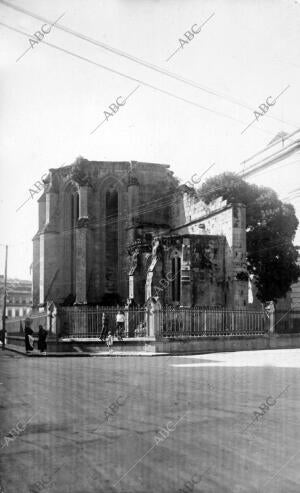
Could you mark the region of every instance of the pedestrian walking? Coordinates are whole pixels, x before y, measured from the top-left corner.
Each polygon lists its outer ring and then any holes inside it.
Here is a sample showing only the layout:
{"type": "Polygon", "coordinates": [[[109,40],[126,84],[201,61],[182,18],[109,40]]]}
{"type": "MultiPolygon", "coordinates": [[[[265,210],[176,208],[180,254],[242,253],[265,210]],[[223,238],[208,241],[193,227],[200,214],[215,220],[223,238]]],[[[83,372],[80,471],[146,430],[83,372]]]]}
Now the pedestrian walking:
{"type": "Polygon", "coordinates": [[[107,337],[109,330],[109,319],[108,315],[104,312],[103,311],[102,318],[102,324],[100,338],[103,341],[105,341],[107,337]]]}
{"type": "MultiPolygon", "coordinates": [[[[7,331],[6,330],[2,328],[0,332],[0,340],[4,348],[6,345],[6,335],[7,331]]],[[[1,490],[0,492],[1,493],[1,490]]]]}
{"type": "Polygon", "coordinates": [[[113,351],[112,349],[113,343],[113,337],[110,331],[109,330],[108,335],[106,339],[106,344],[108,348],[110,353],[114,352],[113,351]]]}
{"type": "Polygon", "coordinates": [[[34,342],[33,331],[30,326],[27,325],[25,328],[25,345],[26,353],[30,353],[34,348],[34,342]]]}
{"type": "Polygon", "coordinates": [[[118,311],[116,317],[117,332],[117,336],[119,340],[122,340],[124,335],[125,321],[125,315],[123,311],[119,310],[118,311]]]}
{"type": "Polygon", "coordinates": [[[46,341],[48,334],[47,330],[44,329],[42,325],[39,325],[38,340],[38,348],[43,355],[46,355],[47,343],[46,341]]]}

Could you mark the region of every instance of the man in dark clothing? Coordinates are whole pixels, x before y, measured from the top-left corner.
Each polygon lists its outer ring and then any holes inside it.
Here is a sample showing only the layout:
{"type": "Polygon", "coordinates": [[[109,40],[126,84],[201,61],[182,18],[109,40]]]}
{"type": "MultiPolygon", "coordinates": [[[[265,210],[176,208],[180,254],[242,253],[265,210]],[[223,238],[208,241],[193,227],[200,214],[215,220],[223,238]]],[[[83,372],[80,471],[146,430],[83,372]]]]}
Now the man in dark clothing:
{"type": "Polygon", "coordinates": [[[108,334],[109,328],[109,318],[107,314],[103,312],[102,317],[102,323],[100,339],[103,341],[105,341],[108,334]]]}
{"type": "Polygon", "coordinates": [[[46,354],[47,344],[46,340],[47,338],[48,332],[44,329],[42,325],[39,325],[38,340],[38,349],[39,349],[41,353],[46,354]]]}
{"type": "Polygon", "coordinates": [[[7,331],[5,329],[1,329],[0,332],[0,340],[3,346],[4,349],[6,342],[6,335],[7,331]]]}
{"type": "Polygon", "coordinates": [[[29,353],[31,351],[33,351],[33,330],[29,327],[31,326],[27,325],[24,332],[25,334],[25,348],[27,353],[29,353]]]}

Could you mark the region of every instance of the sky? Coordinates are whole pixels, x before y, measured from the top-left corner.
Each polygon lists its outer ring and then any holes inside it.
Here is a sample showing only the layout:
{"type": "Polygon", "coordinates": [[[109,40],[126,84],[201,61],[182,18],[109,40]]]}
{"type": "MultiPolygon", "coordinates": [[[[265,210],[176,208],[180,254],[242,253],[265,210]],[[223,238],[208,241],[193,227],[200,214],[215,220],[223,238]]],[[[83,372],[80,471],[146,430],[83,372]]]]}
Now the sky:
{"type": "MultiPolygon", "coordinates": [[[[290,133],[300,127],[298,95],[300,88],[300,2],[295,0],[184,0],[21,0],[6,2],[0,1],[0,180],[1,186],[0,209],[0,274],[4,269],[4,245],[9,244],[8,276],[29,279],[32,259],[32,238],[37,230],[38,207],[37,198],[41,195],[28,192],[48,169],[70,164],[80,155],[90,160],[117,161],[131,160],[169,164],[176,175],[186,182],[195,172],[199,175],[213,163],[207,177],[225,171],[240,171],[242,161],[266,146],[279,131],[290,133]],[[58,23],[87,37],[193,82],[192,84],[172,78],[141,64],[53,27],[43,40],[57,47],[29,41],[45,22],[8,7],[8,3],[54,22],[62,15],[58,23]],[[286,90],[267,113],[242,133],[244,129],[254,118],[254,111],[271,96],[273,101],[282,90],[286,90]],[[106,120],[105,113],[116,100],[122,102],[131,93],[126,102],[106,120]],[[193,27],[197,34],[184,36],[193,27]],[[91,132],[104,121],[95,132],[91,132]]],[[[296,158],[289,164],[251,177],[251,181],[273,187],[282,198],[299,184],[299,163],[296,158]]],[[[299,211],[299,199],[295,199],[294,204],[299,211]]]]}

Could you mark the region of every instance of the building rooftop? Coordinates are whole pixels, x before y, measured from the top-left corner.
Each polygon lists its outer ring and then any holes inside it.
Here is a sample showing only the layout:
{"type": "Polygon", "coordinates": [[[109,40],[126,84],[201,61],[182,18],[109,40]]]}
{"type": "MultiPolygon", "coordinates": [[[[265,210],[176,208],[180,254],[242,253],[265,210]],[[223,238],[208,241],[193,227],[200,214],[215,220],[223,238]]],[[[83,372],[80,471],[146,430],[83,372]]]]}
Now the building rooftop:
{"type": "Polygon", "coordinates": [[[245,168],[238,174],[244,178],[245,178],[250,176],[258,171],[268,167],[286,158],[291,154],[300,150],[300,129],[288,134],[284,132],[280,132],[273,138],[269,144],[259,151],[242,162],[241,164],[245,168]]]}

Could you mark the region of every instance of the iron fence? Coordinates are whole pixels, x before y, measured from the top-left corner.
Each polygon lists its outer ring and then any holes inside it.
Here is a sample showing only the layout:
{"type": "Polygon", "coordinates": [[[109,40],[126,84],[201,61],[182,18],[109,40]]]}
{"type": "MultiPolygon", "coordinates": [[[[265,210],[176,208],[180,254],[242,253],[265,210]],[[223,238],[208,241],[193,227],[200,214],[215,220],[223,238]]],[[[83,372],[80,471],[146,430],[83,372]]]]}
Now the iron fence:
{"type": "Polygon", "coordinates": [[[300,333],[300,311],[294,310],[289,310],[285,311],[281,310],[275,310],[275,333],[285,333],[289,334],[294,333],[300,333]]]}
{"type": "Polygon", "coordinates": [[[47,328],[47,313],[43,312],[42,313],[32,314],[28,314],[22,317],[7,319],[5,323],[6,330],[8,334],[23,334],[25,327],[25,320],[28,320],[30,326],[34,333],[37,333],[39,325],[41,325],[45,328],[47,328]]]}
{"type": "Polygon", "coordinates": [[[147,337],[149,333],[148,313],[144,307],[136,307],[132,308],[108,306],[99,306],[93,307],[84,306],[80,307],[63,307],[59,310],[60,326],[60,337],[76,337],[99,338],[105,333],[111,332],[113,336],[119,335],[117,324],[117,314],[119,310],[125,314],[124,332],[121,334],[122,338],[137,337],[147,337]]]}
{"type": "Polygon", "coordinates": [[[209,309],[197,307],[191,308],[185,308],[163,307],[159,313],[159,329],[156,336],[160,337],[175,338],[189,336],[189,337],[202,336],[227,336],[234,335],[238,336],[257,335],[262,335],[268,333],[269,329],[266,315],[261,311],[237,310],[219,309],[209,309]]]}
{"type": "Polygon", "coordinates": [[[150,333],[149,326],[153,325],[156,338],[168,338],[210,336],[231,336],[263,335],[269,332],[269,324],[265,313],[261,311],[239,310],[231,310],[218,307],[195,307],[189,308],[169,307],[163,306],[155,313],[143,306],[131,308],[110,306],[106,307],[102,306],[91,307],[87,306],[79,307],[63,307],[59,310],[60,326],[60,337],[74,337],[99,338],[103,337],[104,315],[106,322],[105,335],[109,331],[115,336],[119,335],[116,318],[120,309],[125,315],[124,331],[121,338],[149,337],[150,333]],[[150,324],[150,317],[153,318],[150,324]]]}

